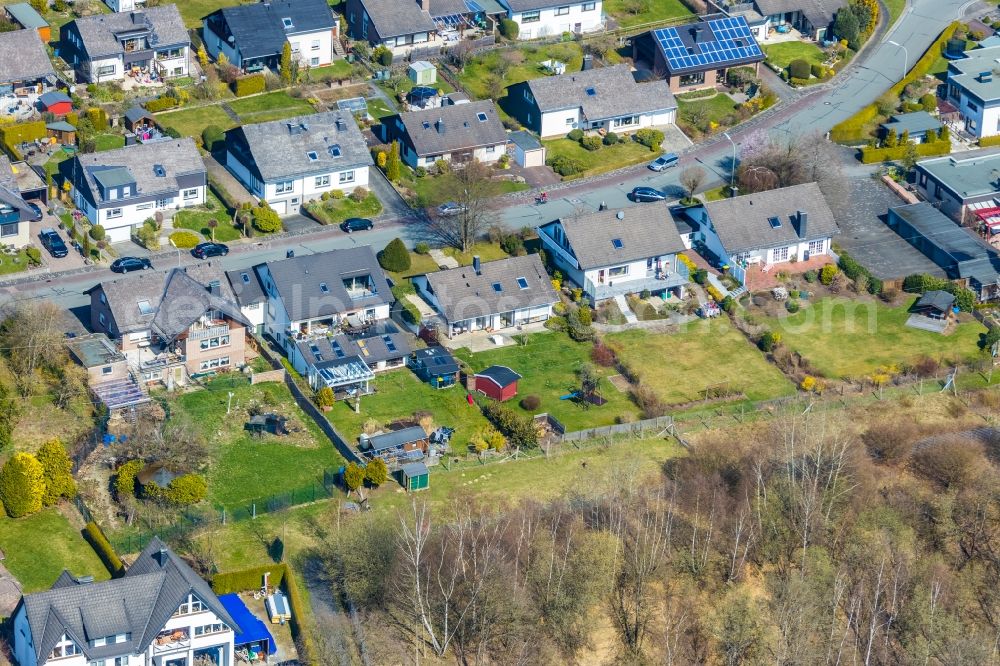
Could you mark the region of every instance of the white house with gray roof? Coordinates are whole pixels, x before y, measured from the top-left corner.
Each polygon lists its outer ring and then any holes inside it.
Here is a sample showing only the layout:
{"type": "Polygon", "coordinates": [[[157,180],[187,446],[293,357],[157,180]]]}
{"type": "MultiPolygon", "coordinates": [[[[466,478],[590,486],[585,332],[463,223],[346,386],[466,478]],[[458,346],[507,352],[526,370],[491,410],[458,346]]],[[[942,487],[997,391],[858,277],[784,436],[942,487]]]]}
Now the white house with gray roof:
{"type": "Polygon", "coordinates": [[[617,133],[636,130],[645,127],[662,126],[675,123],[677,104],[667,82],[663,79],[645,83],[637,83],[628,64],[614,66],[536,79],[511,86],[510,91],[518,120],[544,138],[564,135],[574,129],[611,131],[617,133]]]}
{"type": "Polygon", "coordinates": [[[76,155],[63,173],[68,175],[72,186],[71,194],[73,201],[92,223],[102,225],[112,243],[130,239],[132,229],[160,211],[168,214],[179,209],[205,204],[208,172],[192,138],[186,138],[139,144],[102,152],[76,155]]]}
{"type": "Polygon", "coordinates": [[[369,149],[351,113],[339,111],[328,112],[238,127],[226,132],[226,166],[258,200],[265,201],[280,215],[296,214],[303,204],[333,190],[350,192],[359,187],[368,187],[369,169],[373,162],[369,149]]]}
{"type": "Polygon", "coordinates": [[[688,278],[688,269],[676,258],[685,248],[665,204],[646,204],[617,210],[613,209],[556,220],[538,227],[539,237],[546,252],[562,273],[595,301],[599,301],[645,291],[655,294],[672,293],[682,297],[688,278]]]}
{"type": "Polygon", "coordinates": [[[601,30],[605,24],[602,0],[498,0],[508,11],[507,17],[519,25],[518,39],[529,39],[559,35],[566,32],[578,34],[601,30]]]}
{"type": "Polygon", "coordinates": [[[460,164],[474,159],[484,163],[493,163],[505,154],[507,135],[493,100],[466,103],[449,105],[436,108],[402,113],[383,120],[388,140],[400,140],[401,158],[411,167],[431,167],[440,159],[460,164]]]}
{"type": "Polygon", "coordinates": [[[915,183],[918,193],[942,212],[960,224],[969,220],[970,216],[976,215],[991,225],[1000,220],[1000,150],[992,148],[958,153],[953,155],[925,159],[918,162],[915,167],[915,183]]]}
{"type": "Polygon", "coordinates": [[[15,661],[22,666],[190,666],[202,657],[220,666],[234,666],[234,635],[240,628],[208,584],[155,536],[132,565],[119,578],[97,582],[91,577],[75,577],[65,570],[48,590],[23,596],[14,612],[12,632],[15,661]]]}
{"type": "Polygon", "coordinates": [[[964,58],[948,61],[946,85],[948,100],[957,108],[962,120],[963,130],[978,138],[1000,135],[1000,80],[994,72],[1000,62],[1000,46],[967,51],[964,58]]]}
{"type": "Polygon", "coordinates": [[[181,77],[189,75],[190,53],[190,38],[176,4],[166,4],[148,9],[110,14],[100,14],[79,18],[62,26],[60,34],[60,56],[73,66],[78,82],[99,82],[123,79],[127,76],[136,75],[142,80],[181,77]]]}

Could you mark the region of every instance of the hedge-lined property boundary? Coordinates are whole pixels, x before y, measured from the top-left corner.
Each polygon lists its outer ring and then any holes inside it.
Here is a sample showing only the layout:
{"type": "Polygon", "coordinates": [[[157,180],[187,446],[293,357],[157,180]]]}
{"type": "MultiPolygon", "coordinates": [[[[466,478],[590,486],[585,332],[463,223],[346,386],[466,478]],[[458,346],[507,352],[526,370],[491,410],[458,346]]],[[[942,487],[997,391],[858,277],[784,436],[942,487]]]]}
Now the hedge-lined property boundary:
{"type": "MultiPolygon", "coordinates": [[[[867,146],[861,149],[861,162],[866,164],[903,159],[906,154],[908,145],[878,148],[867,146]]],[[[946,155],[951,152],[951,141],[938,141],[913,144],[918,156],[923,157],[946,155]]]]}
{"type": "Polygon", "coordinates": [[[119,577],[124,573],[125,569],[124,564],[106,537],[101,529],[95,522],[92,521],[87,523],[83,531],[83,535],[113,577],[119,577]]]}
{"type": "MultiPolygon", "coordinates": [[[[906,76],[888,90],[889,94],[899,96],[909,84],[925,76],[961,24],[956,20],[946,28],[915,63],[906,76]]],[[[878,117],[877,104],[873,103],[864,107],[853,116],[843,121],[832,128],[830,132],[830,140],[839,143],[853,144],[865,141],[865,128],[878,117]]]]}
{"type": "Polygon", "coordinates": [[[978,142],[980,147],[990,147],[1000,145],[1000,135],[993,135],[995,136],[984,137],[980,138],[978,142]]]}

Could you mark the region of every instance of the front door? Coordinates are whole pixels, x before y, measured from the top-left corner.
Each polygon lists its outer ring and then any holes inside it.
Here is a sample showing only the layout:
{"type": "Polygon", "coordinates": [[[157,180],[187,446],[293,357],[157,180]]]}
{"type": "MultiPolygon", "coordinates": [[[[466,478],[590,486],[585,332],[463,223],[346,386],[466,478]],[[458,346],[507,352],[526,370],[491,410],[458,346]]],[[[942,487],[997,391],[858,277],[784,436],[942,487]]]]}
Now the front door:
{"type": "Polygon", "coordinates": [[[486,317],[476,317],[473,328],[475,330],[481,330],[485,328],[487,324],[487,320],[486,317]]]}

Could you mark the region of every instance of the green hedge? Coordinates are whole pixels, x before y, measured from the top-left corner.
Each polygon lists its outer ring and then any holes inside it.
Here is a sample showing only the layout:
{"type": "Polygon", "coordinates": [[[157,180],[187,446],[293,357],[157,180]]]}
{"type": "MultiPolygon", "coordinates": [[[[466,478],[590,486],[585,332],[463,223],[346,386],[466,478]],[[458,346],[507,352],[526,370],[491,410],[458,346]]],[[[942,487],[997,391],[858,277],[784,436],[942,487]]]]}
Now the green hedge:
{"type": "Polygon", "coordinates": [[[210,188],[224,205],[230,214],[239,208],[239,203],[224,186],[216,179],[209,175],[208,180],[208,184],[210,188]]]}
{"type": "Polygon", "coordinates": [[[1000,145],[1000,135],[996,135],[988,137],[983,137],[979,139],[978,143],[980,147],[988,147],[1000,145]]]}
{"type": "Polygon", "coordinates": [[[87,523],[83,531],[83,536],[87,540],[110,573],[113,577],[117,577],[123,574],[125,570],[124,564],[119,557],[99,526],[92,521],[87,523]]]}
{"type": "Polygon", "coordinates": [[[24,157],[16,146],[21,143],[47,137],[47,130],[45,121],[32,122],[13,124],[0,127],[0,145],[6,154],[14,161],[21,161],[24,157]]]}
{"type": "Polygon", "coordinates": [[[145,103],[145,108],[151,113],[155,113],[174,108],[179,105],[179,100],[173,97],[168,96],[164,96],[145,103]]]}
{"type": "Polygon", "coordinates": [[[420,324],[422,318],[419,310],[410,300],[406,298],[407,292],[401,285],[394,285],[391,290],[394,297],[400,305],[403,318],[409,323],[414,324],[420,324]]]}
{"type": "MultiPolygon", "coordinates": [[[[924,77],[940,55],[960,24],[958,21],[952,23],[946,28],[917,61],[904,78],[889,89],[888,94],[900,96],[907,85],[924,77]]],[[[866,140],[866,129],[878,118],[878,111],[874,103],[864,107],[853,116],[843,121],[832,128],[830,132],[830,140],[839,143],[858,143],[866,140]]]]}
{"type": "Polygon", "coordinates": [[[976,296],[974,292],[953,282],[946,278],[940,278],[927,274],[914,274],[906,277],[903,282],[903,291],[922,294],[928,291],[937,290],[945,291],[955,296],[955,303],[962,311],[970,312],[975,308],[976,296]]]}
{"type": "MultiPolygon", "coordinates": [[[[877,148],[867,146],[861,149],[861,161],[866,164],[903,159],[907,151],[907,145],[902,145],[889,148],[877,148]]],[[[935,141],[927,143],[915,144],[917,156],[923,157],[945,155],[951,152],[951,141],[935,141]]]]}
{"type": "Polygon", "coordinates": [[[265,91],[266,87],[266,83],[265,76],[261,73],[256,73],[237,78],[233,83],[233,92],[238,97],[242,97],[260,93],[265,91]]]}
{"type": "Polygon", "coordinates": [[[839,258],[838,264],[842,272],[851,280],[855,280],[860,276],[865,276],[868,280],[868,292],[875,295],[881,294],[884,285],[882,281],[874,276],[867,268],[860,264],[845,251],[841,250],[838,254],[839,258]]]}

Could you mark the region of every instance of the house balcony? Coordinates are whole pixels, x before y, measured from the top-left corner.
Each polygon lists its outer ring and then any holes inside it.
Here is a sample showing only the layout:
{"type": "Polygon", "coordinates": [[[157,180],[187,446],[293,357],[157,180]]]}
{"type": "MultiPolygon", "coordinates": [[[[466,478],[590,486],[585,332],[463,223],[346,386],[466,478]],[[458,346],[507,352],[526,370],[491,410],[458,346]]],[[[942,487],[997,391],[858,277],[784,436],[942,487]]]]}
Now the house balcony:
{"type": "Polygon", "coordinates": [[[154,655],[188,649],[191,645],[190,635],[186,629],[165,630],[156,637],[152,643],[152,650],[154,655]]]}
{"type": "Polygon", "coordinates": [[[663,271],[647,270],[645,277],[617,280],[611,279],[603,283],[596,284],[589,280],[584,286],[585,292],[591,296],[596,302],[647,290],[654,293],[682,287],[689,282],[689,272],[685,265],[678,263],[678,271],[663,271]]]}
{"type": "Polygon", "coordinates": [[[143,372],[148,372],[184,363],[186,360],[186,356],[170,349],[164,349],[157,347],[148,347],[140,349],[138,363],[139,370],[143,372]]]}
{"type": "Polygon", "coordinates": [[[228,324],[223,323],[204,327],[194,327],[189,330],[188,337],[192,340],[198,340],[217,337],[226,336],[230,334],[230,328],[228,324]]]}

